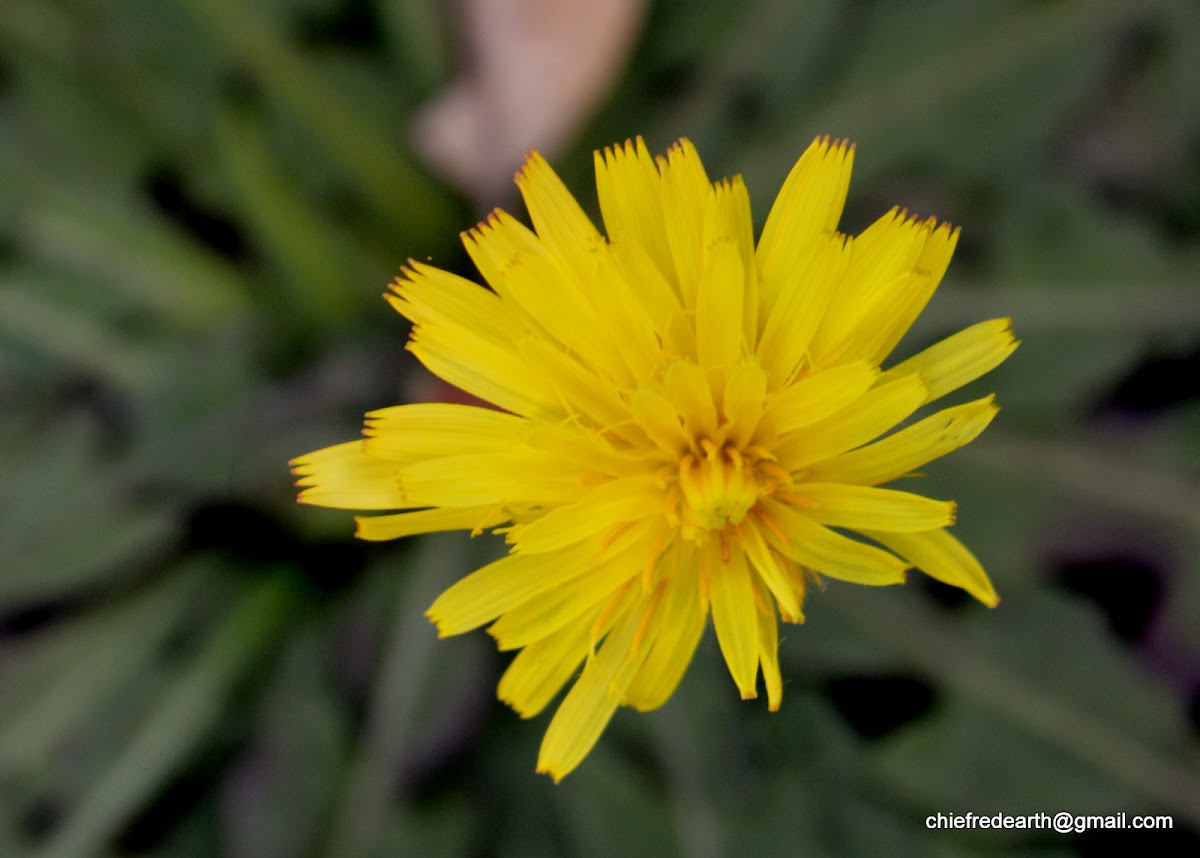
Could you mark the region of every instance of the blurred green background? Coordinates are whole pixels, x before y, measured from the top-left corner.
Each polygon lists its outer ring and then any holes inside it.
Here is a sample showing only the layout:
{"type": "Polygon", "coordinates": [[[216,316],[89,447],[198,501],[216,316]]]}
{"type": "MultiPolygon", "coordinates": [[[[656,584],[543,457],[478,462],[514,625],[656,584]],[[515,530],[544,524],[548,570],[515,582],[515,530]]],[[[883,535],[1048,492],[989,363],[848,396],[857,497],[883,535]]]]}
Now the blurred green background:
{"type": "Polygon", "coordinates": [[[1073,855],[1131,846],[1156,854],[1200,854],[1200,135],[1200,7],[1189,0],[650,2],[610,85],[552,160],[592,212],[591,150],[642,133],[655,152],[687,134],[714,175],[745,174],[759,225],[788,168],[815,134],[851,137],[859,147],[844,228],[856,232],[895,202],[965,227],[948,279],[900,353],[978,320],[1011,314],[1023,348],[955,401],[995,390],[1004,410],[980,442],[927,469],[928,494],[960,500],[958,533],[986,564],[1004,601],[992,612],[924,580],[878,592],[836,582],[809,598],[806,626],[785,628],[783,711],[739,701],[710,633],[673,701],[651,716],[621,711],[585,764],[557,787],[533,770],[546,716],[523,722],[493,698],[505,662],[482,633],[440,642],[421,614],[439,590],[502,548],[461,534],[375,546],[355,542],[349,513],[295,506],[287,459],[358,434],[362,411],[440,392],[403,351],[406,326],[377,296],[409,255],[470,275],[456,235],[480,215],[469,196],[435,177],[410,145],[415,113],[472,62],[463,26],[472,4],[375,0],[3,0],[0,13],[0,856],[514,856],[1073,855]],[[1174,832],[927,831],[931,813],[1172,813],[1174,832]]]}

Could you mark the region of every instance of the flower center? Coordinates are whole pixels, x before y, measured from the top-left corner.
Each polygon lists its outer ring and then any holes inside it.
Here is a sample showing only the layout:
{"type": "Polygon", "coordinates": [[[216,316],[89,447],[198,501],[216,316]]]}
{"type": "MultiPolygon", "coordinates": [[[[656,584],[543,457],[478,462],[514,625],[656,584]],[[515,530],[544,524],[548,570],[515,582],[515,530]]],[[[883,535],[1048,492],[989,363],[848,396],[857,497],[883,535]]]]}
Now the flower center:
{"type": "Polygon", "coordinates": [[[756,450],[740,450],[728,444],[719,446],[706,438],[699,442],[699,451],[685,452],[678,465],[678,489],[681,499],[679,514],[681,534],[686,539],[703,541],[709,531],[721,531],[729,524],[738,525],[753,507],[760,496],[770,491],[778,481],[765,479],[756,466],[759,456],[756,450]]]}

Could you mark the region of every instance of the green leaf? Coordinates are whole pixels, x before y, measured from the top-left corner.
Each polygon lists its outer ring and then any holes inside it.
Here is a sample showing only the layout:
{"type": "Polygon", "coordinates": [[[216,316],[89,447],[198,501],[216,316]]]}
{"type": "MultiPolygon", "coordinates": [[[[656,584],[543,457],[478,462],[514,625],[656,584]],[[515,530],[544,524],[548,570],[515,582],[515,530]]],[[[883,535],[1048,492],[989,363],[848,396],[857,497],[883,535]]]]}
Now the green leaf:
{"type": "Polygon", "coordinates": [[[263,692],[257,730],[222,785],[220,805],[223,829],[228,833],[224,847],[229,853],[267,858],[283,858],[310,853],[324,830],[348,751],[348,718],[344,701],[339,699],[333,662],[333,641],[326,624],[299,631],[286,645],[279,658],[279,668],[263,692]]]}
{"type": "Polygon", "coordinates": [[[228,617],[217,627],[196,657],[179,675],[137,732],[119,752],[106,771],[35,854],[39,858],[68,858],[94,855],[135,811],[181,766],[212,725],[232,684],[268,653],[283,622],[291,609],[291,596],[280,578],[271,578],[249,590],[228,617]]]}
{"type": "Polygon", "coordinates": [[[974,624],[975,634],[938,617],[912,599],[842,586],[826,594],[905,659],[972,703],[971,713],[983,709],[1017,732],[995,733],[989,720],[960,714],[932,741],[941,743],[939,757],[918,755],[917,750],[931,751],[929,743],[904,744],[890,770],[894,777],[935,784],[941,797],[950,797],[968,774],[970,761],[994,746],[995,735],[1007,735],[1028,757],[1004,772],[1010,781],[997,787],[993,802],[980,807],[998,807],[1001,793],[1010,804],[1023,803],[1026,796],[1043,796],[1034,787],[1065,789],[1066,775],[1061,766],[1031,767],[1041,748],[1056,747],[1060,752],[1045,762],[1072,762],[1071,783],[1094,782],[1086,798],[1110,800],[1129,795],[1194,822],[1200,822],[1200,776],[1179,761],[1187,759],[1188,742],[1177,705],[1161,687],[1156,687],[1105,639],[1094,617],[1063,599],[1041,595],[996,609],[974,624]],[[939,777],[924,778],[936,759],[946,760],[939,777]],[[968,739],[979,744],[969,752],[959,744],[968,739]],[[963,723],[973,724],[972,732],[963,738],[963,723]]]}
{"type": "Polygon", "coordinates": [[[83,721],[89,718],[98,706],[111,704],[111,694],[131,677],[145,670],[164,638],[173,631],[196,596],[202,580],[213,571],[213,564],[194,560],[171,573],[163,583],[124,602],[73,623],[62,623],[43,634],[36,644],[27,645],[35,657],[33,674],[22,681],[4,682],[6,707],[0,726],[0,770],[33,769],[49,764],[52,750],[83,721]]]}
{"type": "Polygon", "coordinates": [[[255,236],[275,266],[285,274],[281,300],[289,313],[325,324],[336,323],[360,305],[363,290],[351,280],[359,267],[351,265],[351,254],[334,226],[300,192],[272,156],[257,121],[245,113],[226,111],[218,125],[217,142],[220,157],[255,236]]]}
{"type": "Polygon", "coordinates": [[[258,10],[230,0],[181,0],[211,32],[220,46],[245,63],[265,90],[286,107],[326,150],[334,167],[353,184],[358,193],[393,227],[401,240],[414,247],[431,246],[437,234],[455,220],[454,210],[445,192],[410,162],[398,140],[390,139],[387,131],[371,125],[344,107],[336,94],[294,48],[258,10]],[[421,200],[420,207],[411,205],[412,200],[421,200]]]}
{"type": "Polygon", "coordinates": [[[386,641],[360,745],[352,763],[330,833],[325,853],[336,858],[370,855],[387,820],[387,809],[398,764],[414,749],[410,744],[413,721],[434,669],[436,636],[423,612],[455,574],[462,574],[462,543],[458,534],[423,537],[420,556],[411,563],[411,574],[397,600],[391,630],[386,641]]]}

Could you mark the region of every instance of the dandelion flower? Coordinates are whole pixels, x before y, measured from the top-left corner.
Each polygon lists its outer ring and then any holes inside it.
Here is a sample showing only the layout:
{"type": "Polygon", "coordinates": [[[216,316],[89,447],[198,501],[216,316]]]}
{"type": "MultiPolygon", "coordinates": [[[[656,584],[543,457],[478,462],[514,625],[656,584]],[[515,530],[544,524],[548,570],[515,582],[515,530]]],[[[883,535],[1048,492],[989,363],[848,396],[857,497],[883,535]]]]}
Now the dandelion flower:
{"type": "Polygon", "coordinates": [[[545,734],[536,768],[558,780],[580,764],[620,705],[651,711],[671,697],[711,616],[719,647],[741,698],[756,698],[760,672],[771,711],[782,703],[777,622],[801,623],[807,587],[827,577],[864,585],[898,584],[913,567],[994,607],[999,598],[978,561],[950,532],[956,504],[882,486],[973,440],[998,412],[991,395],[910,421],[916,411],[994,368],[1017,347],[1007,318],[976,324],[885,370],[880,367],[927,303],[948,266],[959,230],[894,208],[854,238],[838,232],[855,148],[826,138],[814,141],[788,175],[755,245],[748,193],[740,177],[711,183],[693,146],[685,139],[655,159],[640,138],[594,155],[603,236],[542,157],[532,152],[516,178],[534,230],[499,209],[462,238],[489,288],[426,264],[410,261],[385,297],[413,326],[408,349],[440,378],[494,405],[406,404],[366,414],[365,437],[295,459],[302,503],[390,513],[357,518],[359,538],[375,541],[453,529],[504,533],[510,552],[449,587],[427,612],[443,637],[486,626],[502,650],[519,650],[499,683],[498,695],[524,717],[537,715],[571,682],[545,734]]]}

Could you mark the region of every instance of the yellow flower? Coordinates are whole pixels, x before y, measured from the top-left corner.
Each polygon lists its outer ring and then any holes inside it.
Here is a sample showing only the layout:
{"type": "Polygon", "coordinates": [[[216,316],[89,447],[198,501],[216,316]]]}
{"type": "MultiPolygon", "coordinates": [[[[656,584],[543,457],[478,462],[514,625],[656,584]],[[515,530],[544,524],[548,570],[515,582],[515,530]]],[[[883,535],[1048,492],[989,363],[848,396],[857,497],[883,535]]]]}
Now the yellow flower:
{"type": "Polygon", "coordinates": [[[385,298],[414,325],[408,348],[436,375],[500,409],[454,404],[404,404],[367,414],[365,437],[295,459],[303,503],[396,513],[358,518],[358,536],[371,541],[451,529],[502,531],[512,550],[449,588],[427,612],[444,637],[487,625],[502,650],[520,650],[499,683],[498,695],[526,718],[539,713],[582,668],[548,727],[536,767],[558,780],[580,764],[620,704],[651,711],[667,700],[681,679],[711,614],[721,652],[742,698],[754,698],[760,669],[771,711],[781,703],[777,621],[800,623],[807,583],[826,576],[868,586],[900,583],[911,566],[995,606],[998,597],[978,561],[946,529],[955,519],[955,503],[879,487],[973,440],[997,413],[992,396],[950,407],[895,430],[919,409],[997,366],[1016,346],[1007,318],[977,324],[884,371],[879,368],[934,292],[951,258],[959,230],[893,209],[855,238],[836,232],[849,181],[854,147],[824,139],[815,140],[791,170],[755,247],[748,195],[740,177],[711,184],[693,146],[685,139],[655,159],[640,139],[595,154],[604,238],[541,156],[533,152],[516,178],[536,231],[499,210],[462,237],[489,289],[426,264],[410,262],[385,298]]]}

